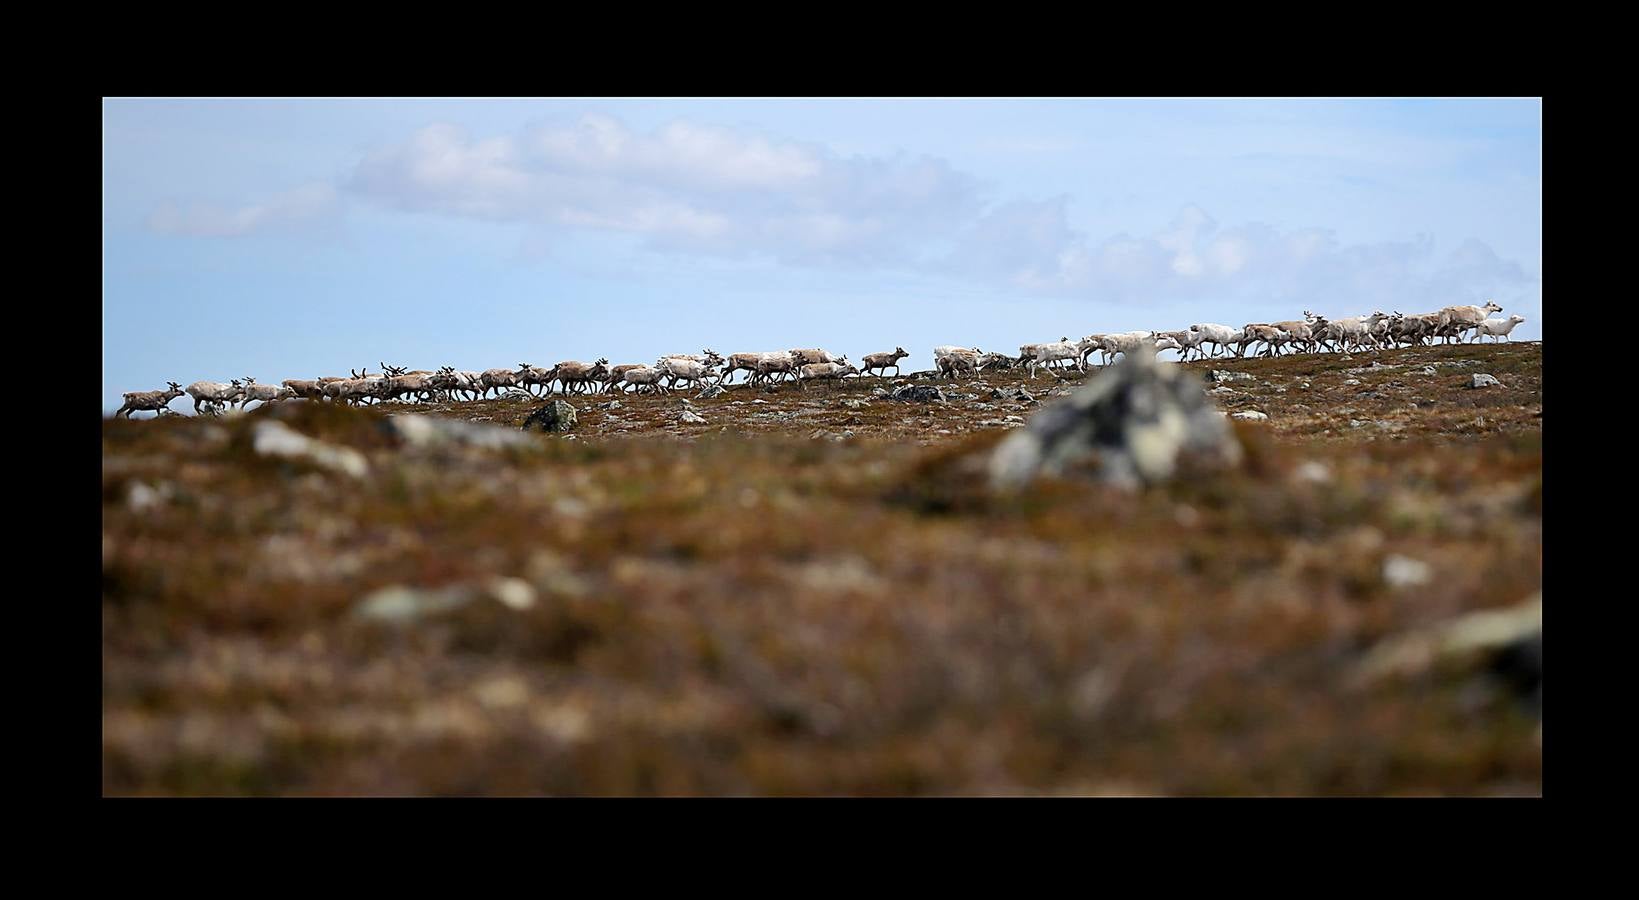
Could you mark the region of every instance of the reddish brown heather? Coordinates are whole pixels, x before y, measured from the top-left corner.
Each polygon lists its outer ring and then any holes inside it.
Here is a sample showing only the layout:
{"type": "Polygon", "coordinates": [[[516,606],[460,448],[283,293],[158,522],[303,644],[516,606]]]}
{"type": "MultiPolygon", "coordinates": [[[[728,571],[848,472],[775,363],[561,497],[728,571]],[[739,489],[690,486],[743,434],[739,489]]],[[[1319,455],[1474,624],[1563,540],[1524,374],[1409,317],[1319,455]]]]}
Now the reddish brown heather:
{"type": "MultiPolygon", "coordinates": [[[[1036,407],[1012,394],[1075,384],[1008,371],[940,386],[961,395],[943,404],[909,404],[871,397],[881,379],[844,379],[830,391],[738,386],[692,406],[706,424],[679,423],[679,397],[579,397],[576,438],[531,434],[532,447],[502,450],[406,445],[384,426],[384,411],[289,401],[231,419],[106,420],[103,427],[103,789],[106,794],[904,795],[909,794],[1540,794],[1540,722],[1504,688],[1457,664],[1361,684],[1349,677],[1372,646],[1473,612],[1512,606],[1541,591],[1541,346],[1501,344],[1190,363],[1190,370],[1253,372],[1210,397],[1224,410],[1261,410],[1268,422],[1235,424],[1250,457],[1241,471],[1126,495],[1071,478],[1001,497],[983,488],[983,451],[1036,407]],[[365,478],[254,453],[254,428],[273,419],[317,440],[358,450],[371,462],[365,478]],[[475,599],[401,626],[358,617],[360,600],[393,585],[475,599]],[[1396,556],[1424,564],[1423,584],[1389,577],[1396,556]],[[1474,372],[1494,374],[1501,387],[1464,388],[1474,372]]],[[[418,406],[429,414],[515,426],[535,404],[498,400],[418,406]]]]}

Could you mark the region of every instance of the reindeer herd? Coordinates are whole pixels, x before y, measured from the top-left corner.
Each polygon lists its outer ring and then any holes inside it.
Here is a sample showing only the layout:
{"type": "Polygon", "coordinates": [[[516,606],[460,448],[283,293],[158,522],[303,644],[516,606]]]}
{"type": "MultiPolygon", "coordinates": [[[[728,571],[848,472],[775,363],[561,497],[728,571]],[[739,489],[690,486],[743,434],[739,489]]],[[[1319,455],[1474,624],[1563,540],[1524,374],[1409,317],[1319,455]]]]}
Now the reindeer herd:
{"type": "MultiPolygon", "coordinates": [[[[681,385],[720,389],[743,370],[747,384],[833,380],[853,376],[900,374],[898,361],[910,355],[901,346],[890,352],[865,354],[860,368],[819,348],[721,355],[708,348],[702,354],[664,356],[652,364],[609,365],[605,357],[592,362],[564,361],[548,369],[521,362],[517,369],[496,368],[483,371],[458,371],[448,365],[432,372],[380,364],[380,373],[350,369],[350,376],[286,380],[276,387],[248,377],[224,383],[201,381],[182,387],[170,381],[166,390],[129,392],[115,415],[128,417],[135,411],[169,412],[168,405],[184,393],[193,399],[195,413],[221,414],[227,407],[299,398],[356,405],[400,401],[442,402],[483,399],[519,391],[535,397],[610,392],[669,393],[681,385]]],[[[1303,320],[1248,324],[1239,329],[1217,324],[1193,324],[1186,330],[1089,335],[1080,339],[1022,345],[1017,355],[946,345],[934,347],[935,377],[977,376],[978,371],[1025,366],[1033,379],[1037,370],[1074,369],[1084,372],[1094,352],[1105,367],[1119,355],[1176,350],[1184,362],[1194,353],[1200,358],[1224,355],[1281,355],[1288,352],[1342,352],[1479,339],[1504,339],[1523,318],[1487,319],[1503,308],[1490,301],[1483,306],[1451,306],[1434,313],[1414,315],[1376,313],[1334,320],[1305,311],[1303,320]]]]}

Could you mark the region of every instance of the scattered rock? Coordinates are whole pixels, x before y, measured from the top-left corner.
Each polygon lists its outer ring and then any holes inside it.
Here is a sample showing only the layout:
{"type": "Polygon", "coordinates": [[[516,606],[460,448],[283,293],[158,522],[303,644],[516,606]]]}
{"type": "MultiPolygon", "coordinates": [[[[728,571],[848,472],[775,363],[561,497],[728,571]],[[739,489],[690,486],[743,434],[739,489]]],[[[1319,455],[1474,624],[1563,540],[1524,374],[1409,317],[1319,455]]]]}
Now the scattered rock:
{"type": "Polygon", "coordinates": [[[1193,453],[1226,464],[1237,464],[1243,453],[1227,423],[1207,399],[1198,381],[1175,366],[1163,365],[1143,353],[1123,360],[1076,389],[1068,401],[1041,410],[1028,426],[1006,437],[989,458],[992,483],[1002,486],[1016,486],[1040,474],[1059,474],[1070,464],[1096,455],[1101,463],[1098,469],[1100,479],[1129,488],[1170,478],[1182,454],[1193,453]]]}
{"type": "Polygon", "coordinates": [[[684,409],[678,417],[678,422],[693,424],[706,424],[707,420],[692,411],[688,409],[684,409]]]}
{"type": "Polygon", "coordinates": [[[1432,577],[1432,569],[1428,564],[1412,558],[1399,555],[1391,555],[1384,560],[1382,575],[1385,582],[1391,587],[1398,589],[1420,586],[1429,582],[1432,577]]]}
{"type": "Polygon", "coordinates": [[[577,423],[577,410],[572,405],[560,400],[553,400],[532,411],[521,426],[524,431],[538,429],[544,432],[565,432],[573,429],[577,423]]]}
{"type": "Polygon", "coordinates": [[[922,385],[905,385],[894,390],[891,395],[891,399],[906,402],[919,402],[926,403],[937,402],[944,403],[947,399],[945,394],[937,387],[922,385]]]}
{"type": "Polygon", "coordinates": [[[1351,378],[1346,380],[1342,383],[1347,386],[1356,386],[1362,383],[1357,379],[1351,378]]]}
{"type": "Polygon", "coordinates": [[[1540,703],[1540,649],[1542,626],[1542,604],[1539,592],[1525,602],[1511,608],[1473,612],[1439,625],[1382,641],[1367,654],[1351,673],[1357,683],[1374,681],[1383,677],[1420,674],[1442,663],[1459,661],[1476,656],[1490,656],[1490,671],[1503,675],[1519,687],[1529,689],[1540,703]]]}
{"type": "Polygon", "coordinates": [[[332,446],[305,436],[276,421],[265,421],[257,424],[253,436],[253,448],[257,455],[299,459],[354,477],[362,477],[367,474],[369,467],[364,455],[350,448],[332,446]]]}
{"type": "Polygon", "coordinates": [[[612,400],[605,403],[597,405],[599,409],[607,410],[622,409],[623,405],[620,400],[612,400]]]}
{"type": "Polygon", "coordinates": [[[839,401],[839,405],[845,408],[853,410],[857,410],[866,408],[870,405],[868,401],[853,399],[844,399],[839,401]]]}
{"type": "Polygon", "coordinates": [[[128,491],[127,500],[129,508],[135,512],[144,512],[162,505],[171,493],[167,484],[158,489],[153,488],[142,482],[137,481],[132,483],[128,491]]]}
{"type": "Polygon", "coordinates": [[[1294,476],[1297,480],[1310,483],[1321,484],[1329,483],[1333,477],[1329,468],[1321,462],[1311,460],[1303,463],[1294,471],[1294,476]]]}
{"type": "Polygon", "coordinates": [[[1430,366],[1426,366],[1421,370],[1419,374],[1430,376],[1438,375],[1438,371],[1431,364],[1430,366]]]}
{"type": "Polygon", "coordinates": [[[395,414],[387,417],[384,427],[398,436],[409,446],[424,447],[445,444],[455,444],[491,449],[519,446],[534,446],[527,436],[501,426],[483,425],[452,419],[413,414],[395,414]]]}
{"type": "Polygon", "coordinates": [[[726,391],[722,386],[713,384],[705,387],[697,396],[698,399],[713,399],[722,395],[726,391]]]}
{"type": "Polygon", "coordinates": [[[354,609],[354,615],[359,618],[405,625],[428,615],[455,609],[465,605],[473,598],[473,592],[466,586],[456,586],[440,589],[416,589],[400,585],[378,589],[360,601],[354,609]]]}
{"type": "Polygon", "coordinates": [[[1233,413],[1232,417],[1238,419],[1252,421],[1266,421],[1269,417],[1265,413],[1254,410],[1247,410],[1233,413]]]}
{"type": "Polygon", "coordinates": [[[1473,374],[1469,386],[1471,388],[1481,388],[1495,386],[1500,386],[1500,382],[1495,378],[1488,374],[1473,374]]]}
{"type": "Polygon", "coordinates": [[[1208,380],[1214,382],[1236,381],[1243,380],[1254,380],[1256,377],[1249,373],[1218,370],[1212,370],[1208,376],[1208,380]]]}
{"type": "Polygon", "coordinates": [[[434,615],[464,607],[477,600],[487,597],[511,609],[521,611],[531,608],[536,602],[537,591],[529,582],[513,577],[493,577],[481,583],[457,584],[435,589],[413,588],[401,585],[389,586],[373,592],[361,600],[354,608],[354,615],[359,618],[402,625],[434,615]]]}

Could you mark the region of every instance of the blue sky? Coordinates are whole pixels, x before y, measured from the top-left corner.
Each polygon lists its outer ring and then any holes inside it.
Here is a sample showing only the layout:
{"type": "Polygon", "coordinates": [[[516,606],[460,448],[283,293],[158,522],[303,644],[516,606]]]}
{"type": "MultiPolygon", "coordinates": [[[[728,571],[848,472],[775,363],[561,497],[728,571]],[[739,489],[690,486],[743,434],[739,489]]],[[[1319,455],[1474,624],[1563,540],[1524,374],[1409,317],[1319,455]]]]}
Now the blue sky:
{"type": "Polygon", "coordinates": [[[1018,344],[1096,332],[1297,318],[1304,309],[1333,317],[1397,309],[1409,313],[1489,299],[1526,318],[1514,338],[1541,338],[1541,102],[1536,100],[434,100],[104,100],[104,410],[118,408],[121,392],[250,375],[263,382],[338,374],[367,363],[475,369],[571,359],[646,362],[665,352],[734,352],[818,345],[850,357],[905,346],[907,370],[931,367],[931,346],[947,343],[1016,352],[1018,344]]]}

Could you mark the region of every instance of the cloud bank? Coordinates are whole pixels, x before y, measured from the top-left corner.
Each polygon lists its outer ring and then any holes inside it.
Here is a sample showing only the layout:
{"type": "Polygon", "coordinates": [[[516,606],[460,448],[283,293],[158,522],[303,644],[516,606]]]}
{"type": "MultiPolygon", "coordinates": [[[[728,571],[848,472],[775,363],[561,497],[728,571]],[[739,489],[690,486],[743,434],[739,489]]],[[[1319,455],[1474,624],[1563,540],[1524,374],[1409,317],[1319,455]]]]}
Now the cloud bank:
{"type": "Polygon", "coordinates": [[[1409,311],[1496,297],[1505,301],[1527,292],[1535,279],[1473,238],[1444,253],[1427,234],[1400,241],[1345,245],[1327,228],[1281,229],[1255,222],[1224,226],[1199,206],[1185,205],[1166,227],[1153,234],[1093,238],[1071,227],[1066,194],[1042,200],[994,199],[984,182],[930,156],[842,156],[819,144],[784,140],[731,128],[678,120],[643,134],[611,116],[593,114],[568,123],[544,123],[510,136],[474,137],[454,125],[435,124],[362,156],[337,185],[311,184],[257,205],[232,210],[204,205],[161,208],[150,219],[152,229],[172,234],[231,238],[325,219],[337,213],[341,194],[384,209],[460,219],[634,235],[650,250],[710,257],[765,259],[793,266],[913,272],[1018,292],[1131,304],[1232,300],[1332,310],[1397,307],[1409,311]]]}
{"type": "Polygon", "coordinates": [[[262,203],[232,209],[205,203],[196,203],[185,206],[166,204],[154,211],[147,222],[151,229],[166,234],[200,237],[239,237],[267,231],[299,227],[330,218],[339,212],[339,201],[336,189],[327,183],[311,183],[274,197],[262,203]]]}
{"type": "Polygon", "coordinates": [[[589,115],[570,125],[541,125],[517,137],[474,139],[452,125],[427,126],[402,144],[372,152],[357,165],[343,186],[363,199],[388,208],[501,222],[525,222],[635,234],[654,249],[724,256],[765,256],[793,264],[867,266],[913,264],[931,244],[954,237],[962,222],[973,219],[981,209],[978,181],[931,157],[843,158],[818,145],[779,141],[726,128],[677,121],[648,134],[637,134],[612,117],[589,115]]]}

